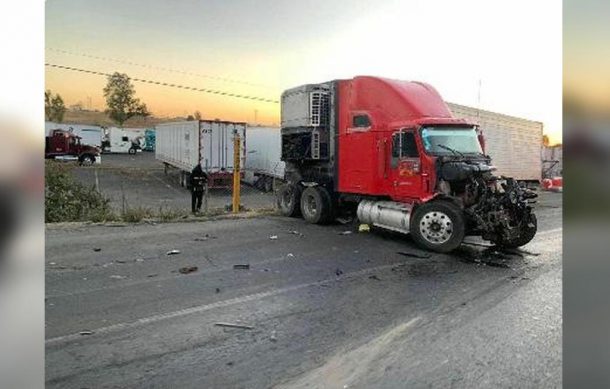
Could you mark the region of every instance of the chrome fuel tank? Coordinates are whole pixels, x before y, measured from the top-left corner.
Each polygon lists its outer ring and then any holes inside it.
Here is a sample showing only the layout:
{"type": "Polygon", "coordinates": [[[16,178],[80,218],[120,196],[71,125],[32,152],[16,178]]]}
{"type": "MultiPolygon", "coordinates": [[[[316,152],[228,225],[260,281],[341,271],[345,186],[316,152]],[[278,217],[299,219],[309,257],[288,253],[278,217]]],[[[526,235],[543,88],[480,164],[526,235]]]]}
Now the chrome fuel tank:
{"type": "Polygon", "coordinates": [[[409,229],[412,206],[408,204],[401,203],[390,201],[380,201],[364,200],[359,203],[357,211],[357,216],[361,223],[369,224],[378,227],[402,233],[409,233],[409,229]]]}

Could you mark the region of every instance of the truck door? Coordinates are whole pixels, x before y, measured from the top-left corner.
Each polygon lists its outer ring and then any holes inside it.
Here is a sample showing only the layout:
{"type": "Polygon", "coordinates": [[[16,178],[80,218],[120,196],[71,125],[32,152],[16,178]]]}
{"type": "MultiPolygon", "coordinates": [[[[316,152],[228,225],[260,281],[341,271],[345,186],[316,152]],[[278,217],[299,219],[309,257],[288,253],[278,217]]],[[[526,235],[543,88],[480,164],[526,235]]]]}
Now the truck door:
{"type": "Polygon", "coordinates": [[[393,134],[392,139],[390,159],[390,191],[395,199],[416,198],[420,197],[422,186],[421,164],[419,152],[416,139],[416,134],[414,129],[401,129],[393,134]]]}

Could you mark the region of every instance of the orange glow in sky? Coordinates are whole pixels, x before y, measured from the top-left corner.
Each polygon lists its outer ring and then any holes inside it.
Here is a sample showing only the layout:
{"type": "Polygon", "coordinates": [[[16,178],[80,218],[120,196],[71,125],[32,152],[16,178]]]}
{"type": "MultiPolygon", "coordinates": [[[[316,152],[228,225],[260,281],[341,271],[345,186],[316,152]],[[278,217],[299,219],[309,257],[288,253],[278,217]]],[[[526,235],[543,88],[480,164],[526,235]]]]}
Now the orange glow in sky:
{"type": "MultiPolygon", "coordinates": [[[[543,122],[553,142],[561,141],[561,3],[552,0],[535,2],[521,0],[505,3],[472,0],[459,2],[406,0],[383,0],[373,3],[363,0],[312,0],[307,3],[273,0],[262,2],[239,0],[229,2],[149,0],[82,2],[47,0],[46,5],[46,62],[110,73],[117,71],[139,78],[279,100],[282,91],[293,86],[361,75],[374,75],[396,79],[425,81],[435,86],[447,101],[543,122]],[[111,59],[105,60],[60,52],[55,49],[111,59]],[[189,72],[184,74],[159,68],[189,72]]],[[[279,105],[134,82],[138,98],[146,103],[155,116],[184,116],[198,110],[207,118],[254,122],[270,125],[279,124],[279,105]]],[[[46,67],[46,87],[62,95],[68,105],[79,102],[97,109],[104,109],[102,90],[105,84],[104,77],[46,67]]]]}

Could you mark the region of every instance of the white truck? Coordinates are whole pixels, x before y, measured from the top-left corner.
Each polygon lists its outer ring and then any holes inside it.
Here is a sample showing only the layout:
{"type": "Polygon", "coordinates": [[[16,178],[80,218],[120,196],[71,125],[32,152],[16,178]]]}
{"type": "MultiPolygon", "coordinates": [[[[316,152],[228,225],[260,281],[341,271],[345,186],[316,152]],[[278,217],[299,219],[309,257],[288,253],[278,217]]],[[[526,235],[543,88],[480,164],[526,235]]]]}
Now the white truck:
{"type": "Polygon", "coordinates": [[[285,162],[281,161],[281,133],[279,127],[258,127],[249,127],[246,137],[247,149],[247,156],[244,169],[244,176],[243,181],[265,192],[273,191],[275,180],[284,180],[285,162]]]}
{"type": "Polygon", "coordinates": [[[542,160],[541,155],[543,131],[543,124],[539,122],[478,109],[453,103],[447,103],[454,115],[459,118],[467,118],[470,122],[478,124],[484,135],[486,152],[492,159],[494,165],[497,169],[497,174],[512,177],[521,181],[540,181],[542,173],[542,160]]]}
{"type": "Polygon", "coordinates": [[[234,153],[234,137],[238,135],[241,140],[240,145],[240,165],[243,169],[246,158],[246,147],[247,142],[246,133],[247,123],[239,122],[200,120],[187,121],[158,124],[156,128],[156,159],[162,162],[166,168],[172,167],[180,170],[180,186],[187,187],[190,173],[195,166],[200,163],[204,171],[208,173],[211,179],[208,183],[209,188],[227,188],[232,185],[234,153]]]}
{"type": "Polygon", "coordinates": [[[144,146],[146,128],[128,128],[110,127],[105,129],[103,151],[109,153],[123,153],[136,154],[137,152],[141,152],[144,146]]]}
{"type": "Polygon", "coordinates": [[[45,136],[51,136],[54,129],[55,130],[63,130],[80,137],[80,142],[84,145],[97,147],[101,149],[103,136],[103,128],[99,126],[82,124],[64,123],[58,123],[49,121],[45,121],[45,136]]]}

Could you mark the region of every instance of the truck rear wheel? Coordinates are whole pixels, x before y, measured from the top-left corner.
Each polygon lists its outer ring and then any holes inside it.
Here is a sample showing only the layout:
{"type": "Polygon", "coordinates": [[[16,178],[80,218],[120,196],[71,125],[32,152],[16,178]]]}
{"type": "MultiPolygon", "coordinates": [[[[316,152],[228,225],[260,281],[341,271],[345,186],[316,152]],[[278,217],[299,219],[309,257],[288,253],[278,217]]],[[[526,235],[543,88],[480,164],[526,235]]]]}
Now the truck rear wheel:
{"type": "Polygon", "coordinates": [[[444,253],[449,252],[460,246],[463,240],[465,232],[465,227],[464,218],[461,210],[455,205],[451,203],[442,201],[432,201],[419,206],[415,211],[411,219],[410,228],[410,232],[414,241],[421,247],[434,251],[444,253]]]}
{"type": "Polygon", "coordinates": [[[94,164],[96,159],[95,160],[95,156],[90,154],[84,154],[86,155],[82,155],[79,159],[79,164],[83,166],[90,166],[94,164]]]}
{"type": "Polygon", "coordinates": [[[297,217],[301,215],[300,206],[302,190],[301,186],[297,184],[286,184],[279,189],[277,196],[277,201],[278,207],[282,215],[290,217],[297,217]]]}
{"type": "Polygon", "coordinates": [[[317,186],[315,187],[309,187],[304,190],[301,199],[300,205],[303,218],[310,223],[317,224],[321,224],[328,223],[332,216],[332,203],[330,195],[326,189],[322,187],[317,186]]]}

